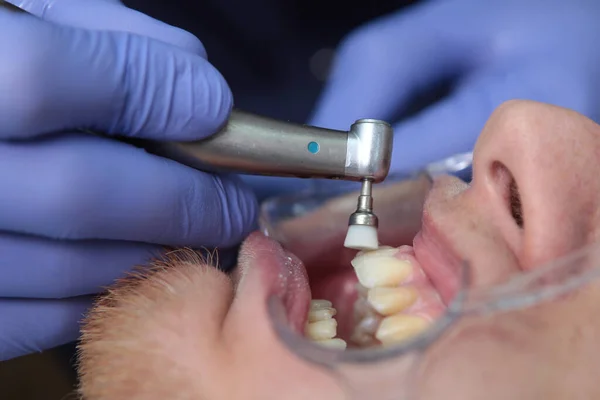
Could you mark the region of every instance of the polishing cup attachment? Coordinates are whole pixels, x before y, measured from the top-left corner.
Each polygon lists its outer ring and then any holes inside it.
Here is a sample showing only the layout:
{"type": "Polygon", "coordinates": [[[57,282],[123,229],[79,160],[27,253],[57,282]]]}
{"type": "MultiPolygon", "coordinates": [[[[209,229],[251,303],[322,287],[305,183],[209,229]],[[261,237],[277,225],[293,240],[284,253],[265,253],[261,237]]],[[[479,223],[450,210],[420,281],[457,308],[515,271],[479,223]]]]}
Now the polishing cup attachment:
{"type": "Polygon", "coordinates": [[[349,219],[349,226],[359,225],[364,226],[368,226],[378,228],[378,217],[373,213],[369,211],[358,210],[352,214],[349,219]]]}
{"type": "Polygon", "coordinates": [[[377,227],[364,225],[350,225],[344,243],[344,247],[357,250],[375,250],[379,247],[377,227]]]}

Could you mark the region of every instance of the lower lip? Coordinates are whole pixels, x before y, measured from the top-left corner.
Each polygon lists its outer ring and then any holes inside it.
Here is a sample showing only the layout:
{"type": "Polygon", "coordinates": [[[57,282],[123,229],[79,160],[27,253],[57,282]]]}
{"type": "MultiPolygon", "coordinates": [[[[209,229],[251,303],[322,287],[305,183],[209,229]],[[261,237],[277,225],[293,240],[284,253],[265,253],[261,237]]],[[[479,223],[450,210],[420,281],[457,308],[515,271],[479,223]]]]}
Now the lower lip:
{"type": "Polygon", "coordinates": [[[282,248],[280,244],[260,233],[256,232],[250,235],[243,244],[251,249],[255,256],[252,267],[260,270],[262,284],[266,289],[266,298],[273,296],[278,297],[284,306],[290,328],[299,333],[303,333],[311,298],[311,294],[306,270],[302,262],[293,254],[282,248]]]}

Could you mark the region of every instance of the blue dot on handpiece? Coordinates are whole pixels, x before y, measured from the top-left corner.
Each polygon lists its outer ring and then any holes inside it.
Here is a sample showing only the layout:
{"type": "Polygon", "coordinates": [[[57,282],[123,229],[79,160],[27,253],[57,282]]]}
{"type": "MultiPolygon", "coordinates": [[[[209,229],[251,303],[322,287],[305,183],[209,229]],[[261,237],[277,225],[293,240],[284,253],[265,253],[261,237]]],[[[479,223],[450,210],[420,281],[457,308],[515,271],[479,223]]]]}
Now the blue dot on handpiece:
{"type": "Polygon", "coordinates": [[[320,147],[318,143],[313,141],[309,143],[307,147],[309,152],[313,154],[319,153],[318,152],[320,147]]]}

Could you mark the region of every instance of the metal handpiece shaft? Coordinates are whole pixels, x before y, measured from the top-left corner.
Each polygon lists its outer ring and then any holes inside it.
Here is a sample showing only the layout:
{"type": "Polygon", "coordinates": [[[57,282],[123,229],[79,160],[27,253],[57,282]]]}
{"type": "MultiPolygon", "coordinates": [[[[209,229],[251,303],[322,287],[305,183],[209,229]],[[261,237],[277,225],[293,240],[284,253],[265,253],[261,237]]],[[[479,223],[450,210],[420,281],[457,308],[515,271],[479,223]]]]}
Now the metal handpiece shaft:
{"type": "Polygon", "coordinates": [[[372,188],[372,181],[369,179],[363,179],[362,182],[361,189],[358,201],[357,211],[361,212],[372,212],[373,207],[372,188]]]}
{"type": "Polygon", "coordinates": [[[377,227],[378,225],[378,217],[373,213],[372,180],[368,178],[362,180],[361,190],[358,199],[357,210],[350,216],[349,225],[363,225],[377,227]]]}
{"type": "Polygon", "coordinates": [[[346,157],[346,135],[339,132],[316,128],[290,124],[238,111],[233,111],[226,125],[216,134],[204,140],[187,143],[155,143],[146,147],[150,151],[198,169],[219,169],[240,171],[251,174],[306,176],[321,175],[325,177],[332,176],[343,176],[346,157]],[[309,145],[314,153],[310,152],[309,145]]]}
{"type": "Polygon", "coordinates": [[[391,127],[385,122],[374,120],[359,120],[352,126],[349,132],[339,131],[285,122],[240,111],[234,110],[225,126],[216,134],[206,139],[194,142],[161,143],[152,142],[142,145],[150,152],[179,162],[194,168],[207,171],[230,171],[256,175],[289,176],[305,178],[327,178],[359,181],[367,177],[376,182],[382,181],[387,175],[390,166],[393,133],[391,127]]]}

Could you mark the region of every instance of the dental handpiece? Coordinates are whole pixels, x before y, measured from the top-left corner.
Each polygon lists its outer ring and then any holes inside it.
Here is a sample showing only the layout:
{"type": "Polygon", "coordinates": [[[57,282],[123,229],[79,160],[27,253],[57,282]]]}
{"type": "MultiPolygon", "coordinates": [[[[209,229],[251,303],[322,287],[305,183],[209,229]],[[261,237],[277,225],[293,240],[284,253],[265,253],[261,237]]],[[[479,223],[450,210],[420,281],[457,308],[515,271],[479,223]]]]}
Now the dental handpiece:
{"type": "MultiPolygon", "coordinates": [[[[346,132],[290,123],[252,114],[237,110],[233,110],[228,121],[221,130],[207,139],[191,142],[157,142],[144,140],[121,138],[122,140],[144,148],[149,152],[178,162],[193,168],[209,172],[230,171],[244,174],[349,180],[363,182],[357,208],[350,217],[348,234],[345,245],[352,248],[377,248],[377,233],[378,221],[373,211],[371,184],[383,181],[387,176],[390,168],[393,139],[393,130],[387,122],[373,119],[359,119],[346,132]]],[[[0,0],[0,6],[19,12],[27,12],[9,3],[0,0]]]]}
{"type": "Polygon", "coordinates": [[[357,120],[347,132],[285,122],[234,110],[225,126],[213,136],[196,142],[171,142],[167,143],[149,142],[144,145],[147,151],[176,161],[193,168],[206,171],[229,171],[248,174],[308,178],[320,178],[358,181],[362,183],[356,211],[349,218],[349,226],[344,246],[352,249],[371,250],[378,248],[378,219],[373,210],[372,184],[381,182],[387,177],[390,167],[393,144],[393,131],[390,125],[383,121],[371,119],[357,120]]]}
{"type": "Polygon", "coordinates": [[[205,171],[229,171],[247,174],[309,178],[320,178],[358,181],[362,183],[356,211],[349,218],[349,228],[344,245],[349,248],[363,250],[378,248],[378,220],[373,210],[372,184],[381,182],[387,177],[390,167],[393,144],[393,131],[390,125],[383,121],[371,119],[357,120],[346,132],[284,122],[240,111],[234,110],[225,126],[212,137],[194,142],[148,142],[143,146],[149,152],[174,160],[190,167],[205,171]]]}

